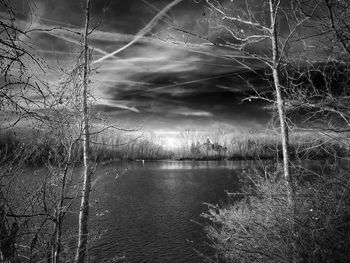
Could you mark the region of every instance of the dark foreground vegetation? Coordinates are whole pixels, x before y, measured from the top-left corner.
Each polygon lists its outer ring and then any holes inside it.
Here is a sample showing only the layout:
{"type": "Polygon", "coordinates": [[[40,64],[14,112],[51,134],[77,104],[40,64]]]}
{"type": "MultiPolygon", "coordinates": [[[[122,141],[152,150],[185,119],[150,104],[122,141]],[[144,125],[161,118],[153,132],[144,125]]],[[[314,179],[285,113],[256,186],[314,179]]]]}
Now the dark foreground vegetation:
{"type": "Polygon", "coordinates": [[[211,222],[206,229],[214,247],[225,262],[340,262],[348,262],[350,255],[350,197],[349,174],[348,170],[349,162],[342,165],[327,162],[321,165],[317,173],[300,167],[292,169],[297,178],[295,206],[290,208],[285,185],[281,179],[281,172],[258,171],[242,174],[241,178],[243,186],[240,193],[231,193],[232,203],[222,207],[216,206],[210,206],[208,212],[202,215],[211,222]]]}

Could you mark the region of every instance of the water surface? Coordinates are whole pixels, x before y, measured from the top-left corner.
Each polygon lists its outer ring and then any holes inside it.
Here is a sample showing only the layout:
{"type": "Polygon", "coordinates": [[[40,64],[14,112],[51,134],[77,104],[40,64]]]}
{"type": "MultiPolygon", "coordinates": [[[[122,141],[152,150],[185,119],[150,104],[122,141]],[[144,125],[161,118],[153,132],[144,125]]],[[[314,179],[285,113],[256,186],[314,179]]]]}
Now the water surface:
{"type": "Polygon", "coordinates": [[[209,161],[199,162],[187,162],[163,161],[161,162],[135,162],[127,164],[113,163],[102,165],[97,169],[92,196],[92,213],[91,226],[97,239],[93,242],[90,251],[93,261],[99,262],[103,260],[123,258],[115,262],[202,262],[205,260],[194,251],[194,248],[209,255],[213,252],[204,244],[205,236],[202,226],[198,223],[203,223],[203,219],[199,215],[208,209],[206,203],[216,204],[227,201],[226,191],[235,191],[238,187],[237,173],[249,163],[224,161],[218,162],[209,161]]]}

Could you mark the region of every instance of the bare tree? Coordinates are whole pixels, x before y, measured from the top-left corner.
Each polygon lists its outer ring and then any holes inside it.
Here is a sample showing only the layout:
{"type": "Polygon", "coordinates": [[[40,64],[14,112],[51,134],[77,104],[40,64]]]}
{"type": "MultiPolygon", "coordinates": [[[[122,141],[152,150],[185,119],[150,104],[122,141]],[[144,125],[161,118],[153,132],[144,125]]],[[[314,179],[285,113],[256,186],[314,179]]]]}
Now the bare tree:
{"type": "Polygon", "coordinates": [[[89,54],[88,37],[89,33],[90,11],[90,0],[87,0],[85,10],[85,28],[83,38],[83,43],[84,55],[82,75],[83,87],[82,107],[83,129],[83,148],[84,170],[84,179],[83,186],[81,203],[79,215],[79,225],[78,244],[75,262],[79,263],[83,263],[87,252],[88,231],[89,209],[89,200],[91,188],[91,179],[93,171],[93,165],[91,159],[89,120],[88,93],[88,86],[89,64],[90,66],[89,58],[89,54]]]}
{"type": "Polygon", "coordinates": [[[316,39],[321,40],[319,44],[327,45],[327,48],[340,53],[336,48],[340,47],[345,53],[350,54],[350,14],[349,16],[350,5],[349,1],[343,0],[313,0],[309,1],[305,0],[296,0],[298,7],[305,15],[312,16],[314,25],[315,31],[308,35],[304,36],[310,39],[316,39]]]}
{"type": "Polygon", "coordinates": [[[306,57],[304,62],[296,61],[292,61],[283,73],[285,79],[288,84],[288,88],[286,93],[288,114],[299,122],[303,128],[316,130],[322,132],[331,139],[347,144],[346,140],[342,139],[350,130],[349,80],[350,40],[350,2],[341,0],[337,1],[329,0],[315,0],[311,1],[298,1],[299,5],[298,8],[305,14],[312,17],[312,25],[314,29],[310,34],[300,35],[299,40],[305,43],[318,43],[317,47],[309,48],[315,51],[319,57],[306,57]]]}
{"type": "Polygon", "coordinates": [[[284,105],[284,101],[281,89],[280,72],[279,73],[280,61],[280,52],[278,44],[278,33],[277,20],[279,9],[280,3],[273,0],[269,0],[270,10],[270,27],[272,54],[272,63],[270,66],[272,70],[274,83],[276,94],[276,99],[280,124],[281,133],[281,137],[283,156],[284,176],[286,181],[290,185],[287,187],[288,191],[289,203],[294,207],[294,193],[293,184],[290,172],[289,157],[289,138],[285,112],[284,105]]]}
{"type": "Polygon", "coordinates": [[[293,10],[295,6],[276,0],[268,0],[258,4],[253,1],[234,1],[224,4],[216,0],[206,0],[210,11],[210,15],[209,20],[213,29],[219,32],[220,39],[213,42],[214,45],[235,51],[232,55],[228,54],[233,60],[239,63],[246,68],[254,71],[253,62],[261,67],[266,67],[270,70],[272,77],[272,82],[275,92],[275,100],[279,118],[281,139],[283,151],[283,164],[284,178],[287,185],[289,202],[293,207],[294,190],[292,177],[290,173],[289,154],[289,142],[288,127],[285,112],[285,104],[283,96],[285,87],[281,78],[281,67],[285,65],[286,58],[288,57],[289,42],[298,31],[298,28],[310,17],[293,10]],[[281,30],[281,23],[284,23],[283,27],[288,30],[281,30]]]}
{"type": "Polygon", "coordinates": [[[10,2],[6,0],[0,0],[0,9],[6,11],[1,13],[0,26],[0,108],[1,112],[9,112],[16,113],[17,119],[8,121],[13,125],[19,121],[24,117],[31,117],[40,119],[40,115],[34,108],[42,107],[48,93],[48,85],[36,76],[38,72],[45,73],[45,64],[43,60],[37,56],[35,50],[31,45],[29,41],[30,37],[31,28],[21,28],[17,22],[17,15],[10,2]],[[35,99],[36,97],[41,99],[35,99]]]}
{"type": "Polygon", "coordinates": [[[339,1],[331,0],[324,0],[326,6],[327,6],[329,22],[332,29],[337,39],[343,48],[345,52],[347,52],[349,56],[350,54],[350,16],[349,12],[350,8],[350,4],[349,1],[343,0],[337,0],[339,1]]]}
{"type": "MultiPolygon", "coordinates": [[[[17,22],[17,15],[10,2],[6,0],[0,0],[1,17],[0,22],[0,110],[3,114],[12,113],[11,116],[16,116],[15,120],[11,118],[1,124],[1,129],[14,125],[23,118],[30,117],[42,120],[40,114],[33,109],[42,106],[46,98],[45,94],[48,88],[46,84],[36,77],[37,70],[44,72],[45,63],[40,58],[36,56],[34,50],[27,40],[29,39],[30,28],[22,29],[17,22]],[[33,99],[37,97],[41,99],[33,99]]],[[[28,159],[35,158],[36,149],[23,149],[19,143],[15,142],[13,146],[13,154],[4,159],[0,171],[0,221],[1,243],[0,248],[1,260],[12,262],[18,258],[18,254],[19,246],[15,246],[16,239],[19,232],[21,233],[22,237],[21,241],[31,239],[30,251],[28,254],[31,261],[34,251],[39,239],[39,234],[43,228],[52,218],[48,210],[39,208],[43,201],[38,193],[41,191],[45,192],[46,187],[44,184],[32,189],[28,189],[24,187],[25,191],[22,191],[21,202],[12,199],[10,195],[17,196],[13,191],[18,190],[17,183],[23,183],[21,178],[19,178],[28,159]],[[30,228],[36,221],[35,230],[31,229],[26,232],[23,227],[30,228]]]]}
{"type": "MultiPolygon", "coordinates": [[[[283,67],[285,67],[290,57],[291,42],[298,37],[299,27],[309,20],[310,16],[306,15],[295,8],[294,1],[269,0],[257,2],[248,0],[224,2],[217,0],[205,0],[209,8],[209,16],[208,20],[215,37],[214,41],[209,40],[214,37],[201,38],[202,40],[209,41],[214,45],[227,50],[226,56],[247,69],[254,71],[258,68],[266,68],[273,87],[275,97],[272,101],[277,109],[280,128],[280,138],[282,146],[283,158],[283,175],[287,199],[290,211],[294,214],[295,208],[295,181],[291,175],[290,166],[289,139],[289,130],[286,115],[286,108],[284,96],[287,88],[285,80],[282,74],[283,67]]],[[[291,249],[293,261],[296,261],[296,244],[292,240],[291,249]]],[[[295,222],[290,223],[291,232],[294,233],[295,222]]],[[[258,92],[256,98],[262,98],[258,92]]],[[[186,31],[177,28],[174,30],[186,31]]],[[[190,31],[189,34],[194,35],[190,31]]]]}
{"type": "Polygon", "coordinates": [[[181,131],[179,135],[181,142],[183,150],[183,155],[182,157],[186,158],[190,157],[191,153],[190,148],[191,150],[191,144],[196,142],[198,139],[199,135],[197,131],[193,129],[187,128],[186,128],[182,131],[181,131]]]}

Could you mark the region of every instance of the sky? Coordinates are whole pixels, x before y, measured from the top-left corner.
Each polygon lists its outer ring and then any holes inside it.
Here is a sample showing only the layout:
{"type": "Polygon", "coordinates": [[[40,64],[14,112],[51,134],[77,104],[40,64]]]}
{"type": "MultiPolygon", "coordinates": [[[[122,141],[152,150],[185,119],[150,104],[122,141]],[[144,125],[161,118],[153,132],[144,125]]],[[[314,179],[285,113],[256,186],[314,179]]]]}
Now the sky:
{"type": "MultiPolygon", "coordinates": [[[[168,0],[92,0],[92,27],[97,26],[89,39],[89,44],[93,49],[93,67],[95,72],[90,75],[92,91],[96,99],[94,108],[108,113],[111,117],[129,128],[142,125],[143,129],[159,133],[170,134],[175,131],[179,132],[189,128],[201,131],[217,128],[242,131],[254,128],[266,127],[271,118],[271,108],[264,101],[242,100],[248,96],[254,94],[251,90],[264,90],[270,84],[261,77],[263,65],[259,62],[245,61],[252,71],[235,58],[240,52],[220,48],[208,44],[208,41],[174,29],[178,28],[209,39],[216,42],[218,33],[208,19],[209,14],[205,1],[195,0],[184,0],[172,8],[156,23],[152,25],[152,30],[132,45],[112,57],[99,62],[100,58],[122,47],[134,39],[137,34],[165,7],[172,1],[168,0]]],[[[46,80],[53,86],[59,84],[59,72],[72,68],[79,49],[80,36],[71,31],[81,31],[84,20],[83,6],[85,1],[77,0],[34,0],[28,7],[28,1],[14,0],[14,4],[19,15],[18,20],[22,27],[34,29],[46,29],[64,27],[70,31],[57,29],[30,33],[30,43],[48,65],[45,75],[46,80]]]]}

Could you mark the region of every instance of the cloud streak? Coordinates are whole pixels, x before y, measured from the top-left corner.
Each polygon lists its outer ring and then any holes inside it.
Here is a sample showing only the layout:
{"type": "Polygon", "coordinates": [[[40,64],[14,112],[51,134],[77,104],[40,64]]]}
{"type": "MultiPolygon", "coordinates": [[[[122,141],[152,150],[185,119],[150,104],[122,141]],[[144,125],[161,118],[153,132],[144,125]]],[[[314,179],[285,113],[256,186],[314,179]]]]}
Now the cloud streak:
{"type": "MultiPolygon", "coordinates": [[[[185,42],[183,36],[173,34],[171,39],[162,36],[167,25],[158,22],[164,17],[169,21],[178,16],[179,25],[191,29],[195,26],[194,15],[202,12],[198,6],[179,0],[168,3],[159,15],[155,15],[154,11],[164,5],[164,1],[152,1],[151,13],[148,4],[136,10],[136,16],[142,16],[143,21],[151,21],[141,29],[132,26],[135,19],[134,13],[120,17],[112,15],[125,7],[133,6],[135,0],[125,1],[116,0],[118,9],[109,8],[110,15],[100,29],[94,31],[89,37],[89,42],[94,51],[93,55],[95,58],[93,68],[96,72],[91,75],[92,94],[97,99],[95,108],[109,113],[120,121],[135,124],[143,123],[151,129],[180,130],[188,126],[230,125],[248,125],[264,123],[271,116],[268,110],[263,110],[264,105],[242,102],[249,89],[246,82],[242,80],[242,76],[262,88],[268,84],[257,75],[248,71],[246,66],[236,57],[240,55],[238,51],[222,50],[212,44],[198,40],[185,42]],[[150,31],[159,38],[151,37],[150,31]],[[176,9],[167,12],[176,5],[176,9]],[[124,26],[119,29],[114,25],[124,26]]],[[[30,36],[37,46],[40,54],[48,63],[53,70],[46,74],[49,84],[59,85],[59,79],[54,73],[55,68],[70,69],[75,58],[71,54],[76,53],[80,44],[82,28],[73,26],[80,15],[80,10],[72,8],[70,13],[60,19],[57,12],[53,11],[49,19],[45,18],[45,12],[37,21],[30,36]],[[69,25],[68,30],[61,30],[61,25],[69,25]]],[[[57,5],[52,0],[42,1],[48,16],[51,7],[57,5]]],[[[261,64],[247,61],[248,65],[256,70],[260,68],[261,64]]],[[[70,5],[69,1],[63,0],[61,9],[70,5]]]]}
{"type": "Polygon", "coordinates": [[[139,40],[153,28],[158,20],[163,16],[165,15],[167,11],[171,9],[174,6],[180,3],[183,0],[175,0],[169,4],[164,8],[137,34],[134,39],[124,46],[115,51],[92,62],[92,64],[97,63],[99,63],[117,54],[126,49],[135,43],[139,40]]]}

